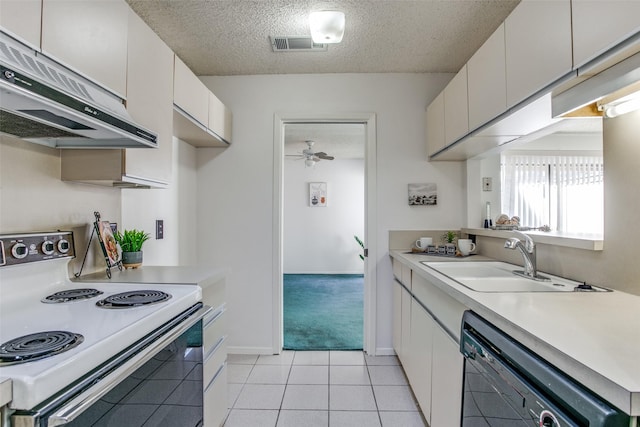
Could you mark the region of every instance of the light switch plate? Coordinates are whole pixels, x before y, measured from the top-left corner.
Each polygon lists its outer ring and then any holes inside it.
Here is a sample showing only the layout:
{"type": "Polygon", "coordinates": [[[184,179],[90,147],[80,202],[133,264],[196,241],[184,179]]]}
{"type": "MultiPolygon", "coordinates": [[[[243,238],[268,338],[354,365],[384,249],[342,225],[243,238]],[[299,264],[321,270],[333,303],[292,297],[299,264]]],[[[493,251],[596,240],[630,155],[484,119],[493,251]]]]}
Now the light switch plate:
{"type": "Polygon", "coordinates": [[[156,240],[164,239],[163,238],[164,232],[164,229],[163,220],[156,220],[156,240]]]}
{"type": "Polygon", "coordinates": [[[482,185],[483,191],[492,191],[492,178],[490,177],[483,177],[482,180],[482,185]]]}

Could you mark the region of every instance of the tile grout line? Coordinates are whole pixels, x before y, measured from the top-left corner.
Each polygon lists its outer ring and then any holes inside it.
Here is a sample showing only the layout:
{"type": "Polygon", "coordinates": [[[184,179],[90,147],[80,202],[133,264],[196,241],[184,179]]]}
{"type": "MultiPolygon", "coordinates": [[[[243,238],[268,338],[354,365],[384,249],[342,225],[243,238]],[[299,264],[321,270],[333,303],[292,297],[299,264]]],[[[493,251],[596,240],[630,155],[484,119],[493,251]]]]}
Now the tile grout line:
{"type": "Polygon", "coordinates": [[[331,353],[329,350],[328,354],[327,369],[328,374],[327,383],[327,396],[328,400],[327,405],[327,427],[329,427],[331,423],[331,400],[330,402],[331,394],[331,386],[330,382],[331,376],[331,353]]]}
{"type": "Polygon", "coordinates": [[[280,418],[281,412],[283,409],[282,407],[288,386],[289,386],[289,382],[291,378],[292,371],[294,364],[296,353],[295,351],[294,353],[291,362],[289,366],[289,372],[286,380],[285,387],[283,391],[283,395],[281,401],[276,420],[276,427],[278,423],[278,422],[280,418]]]}
{"type": "Polygon", "coordinates": [[[370,367],[365,356],[365,365],[367,369],[367,374],[369,378],[370,385],[375,405],[376,405],[376,411],[380,425],[382,426],[382,421],[380,413],[380,411],[377,400],[374,387],[373,388],[373,383],[369,367],[370,367]]]}

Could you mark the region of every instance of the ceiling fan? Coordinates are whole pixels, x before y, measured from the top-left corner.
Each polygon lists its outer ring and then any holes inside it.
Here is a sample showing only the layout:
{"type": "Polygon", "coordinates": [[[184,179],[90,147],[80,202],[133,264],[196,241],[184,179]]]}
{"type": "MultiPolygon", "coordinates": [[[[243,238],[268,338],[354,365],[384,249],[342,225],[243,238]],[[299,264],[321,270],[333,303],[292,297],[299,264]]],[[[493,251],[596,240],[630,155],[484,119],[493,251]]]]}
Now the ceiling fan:
{"type": "Polygon", "coordinates": [[[327,155],[328,154],[324,152],[314,152],[313,149],[314,141],[310,140],[303,141],[307,144],[308,148],[303,150],[301,155],[286,155],[289,157],[297,157],[305,160],[305,166],[311,167],[315,165],[318,161],[323,160],[333,160],[335,157],[327,155]]]}

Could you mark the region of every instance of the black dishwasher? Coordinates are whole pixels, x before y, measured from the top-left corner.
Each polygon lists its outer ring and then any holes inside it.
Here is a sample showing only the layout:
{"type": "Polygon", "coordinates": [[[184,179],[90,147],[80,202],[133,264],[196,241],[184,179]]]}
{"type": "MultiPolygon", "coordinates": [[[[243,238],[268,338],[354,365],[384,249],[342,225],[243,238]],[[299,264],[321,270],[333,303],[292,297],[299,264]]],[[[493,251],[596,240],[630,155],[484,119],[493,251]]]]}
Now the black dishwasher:
{"type": "Polygon", "coordinates": [[[463,314],[460,344],[460,349],[465,358],[463,404],[461,426],[466,427],[528,427],[534,426],[545,427],[572,426],[607,427],[630,426],[630,417],[601,399],[578,384],[566,375],[524,347],[513,339],[473,312],[468,311],[463,314]]]}

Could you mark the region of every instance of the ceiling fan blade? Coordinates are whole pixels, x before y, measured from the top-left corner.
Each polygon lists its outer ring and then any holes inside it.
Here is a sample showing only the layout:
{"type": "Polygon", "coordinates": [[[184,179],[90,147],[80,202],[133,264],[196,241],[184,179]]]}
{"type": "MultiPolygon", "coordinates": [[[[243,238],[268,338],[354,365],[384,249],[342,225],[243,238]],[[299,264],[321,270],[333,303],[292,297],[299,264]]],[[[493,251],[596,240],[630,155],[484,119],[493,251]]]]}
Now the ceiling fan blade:
{"type": "Polygon", "coordinates": [[[325,153],[316,153],[316,156],[320,158],[321,159],[328,160],[332,160],[335,158],[332,156],[330,156],[325,153]]]}

